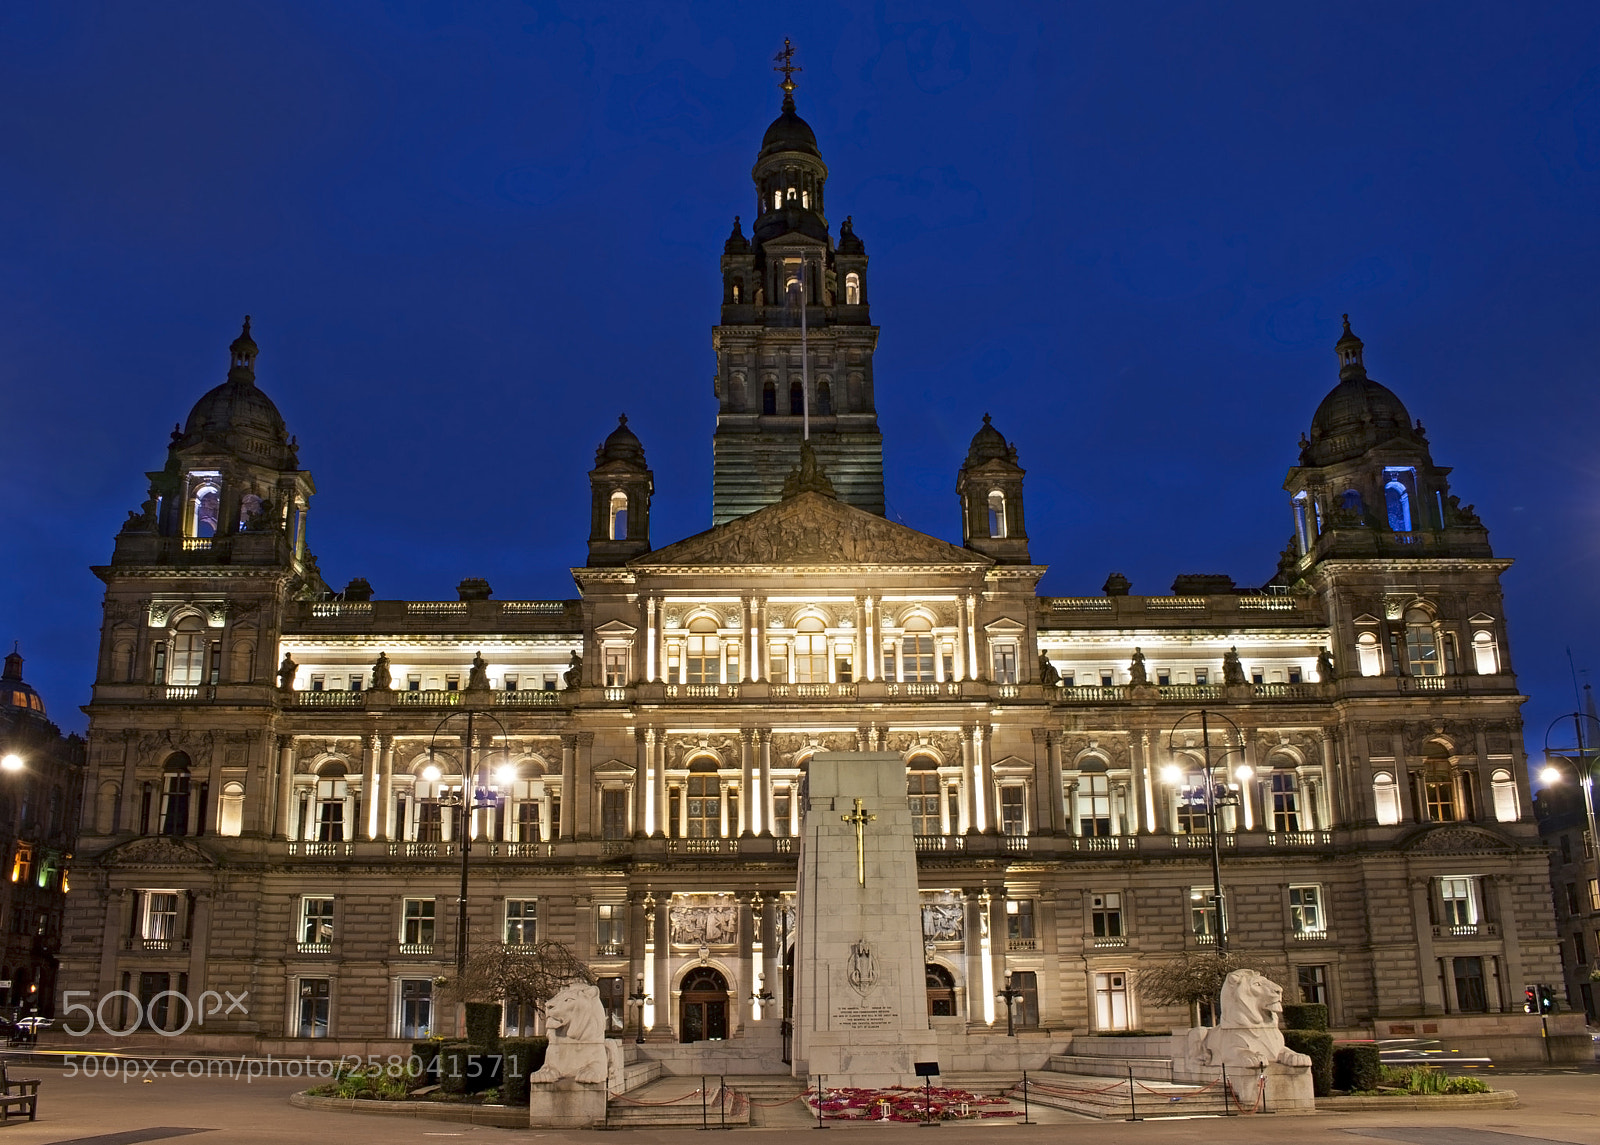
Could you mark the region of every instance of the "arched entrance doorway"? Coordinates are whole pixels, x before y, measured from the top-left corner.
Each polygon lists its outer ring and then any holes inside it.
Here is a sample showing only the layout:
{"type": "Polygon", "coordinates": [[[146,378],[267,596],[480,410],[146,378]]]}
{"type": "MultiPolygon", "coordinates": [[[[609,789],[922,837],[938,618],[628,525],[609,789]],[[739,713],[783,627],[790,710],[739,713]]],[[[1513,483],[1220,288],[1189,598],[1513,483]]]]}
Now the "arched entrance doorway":
{"type": "Polygon", "coordinates": [[[926,968],[926,985],[928,1012],[930,1016],[954,1017],[956,1013],[955,992],[955,982],[949,970],[935,963],[927,963],[926,968]]]}
{"type": "Polygon", "coordinates": [[[711,967],[696,967],[682,979],[679,1029],[681,1042],[688,1043],[704,1040],[722,1040],[728,1037],[728,985],[723,975],[711,967]]]}

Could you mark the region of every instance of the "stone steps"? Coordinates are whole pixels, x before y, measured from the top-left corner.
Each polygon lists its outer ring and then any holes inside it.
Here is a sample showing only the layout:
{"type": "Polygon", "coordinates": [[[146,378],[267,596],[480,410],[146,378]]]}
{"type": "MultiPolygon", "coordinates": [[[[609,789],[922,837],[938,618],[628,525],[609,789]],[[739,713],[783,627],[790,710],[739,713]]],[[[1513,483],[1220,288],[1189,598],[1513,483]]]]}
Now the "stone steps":
{"type": "Polygon", "coordinates": [[[1030,1075],[1029,1102],[1103,1119],[1127,1119],[1135,1114],[1141,1119],[1224,1116],[1225,1111],[1220,1085],[1209,1087],[1178,1085],[1157,1080],[1135,1080],[1132,1101],[1129,1094],[1130,1084],[1125,1074],[1120,1080],[1111,1077],[1060,1073],[1052,1070],[1030,1075]]]}
{"type": "Polygon", "coordinates": [[[698,1128],[703,1124],[748,1127],[750,1118],[749,1099],[728,1086],[719,1105],[715,1079],[710,1079],[711,1088],[703,1106],[698,1078],[670,1077],[651,1082],[623,1096],[613,1097],[608,1103],[606,1125],[615,1128],[698,1128]]]}
{"type": "Polygon", "coordinates": [[[983,1096],[995,1096],[1002,1095],[1021,1082],[1022,1072],[1018,1071],[955,1071],[932,1079],[934,1086],[950,1089],[957,1089],[983,1096]]]}

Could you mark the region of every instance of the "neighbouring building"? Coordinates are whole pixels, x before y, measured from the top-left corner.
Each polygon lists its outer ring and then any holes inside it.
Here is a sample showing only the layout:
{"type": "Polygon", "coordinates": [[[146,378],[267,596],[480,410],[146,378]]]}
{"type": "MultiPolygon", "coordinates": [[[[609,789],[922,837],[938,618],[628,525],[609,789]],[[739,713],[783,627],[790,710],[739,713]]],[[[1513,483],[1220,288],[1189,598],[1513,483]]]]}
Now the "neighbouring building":
{"type": "Polygon", "coordinates": [[[1187,1024],[1189,1016],[1143,1005],[1136,977],[1151,962],[1214,948],[1223,923],[1232,947],[1279,966],[1294,996],[1329,1004],[1336,1026],[1423,1035],[1515,1026],[1526,984],[1560,977],[1546,853],[1533,820],[1500,574],[1507,568],[1399,397],[1367,376],[1361,342],[1345,324],[1332,387],[1312,414],[1285,483],[1293,539],[1260,588],[1216,576],[1181,576],[1170,594],[1138,596],[1114,573],[1100,596],[1041,596],[1026,523],[1022,459],[987,416],[952,471],[959,503],[949,541],[885,520],[867,249],[847,216],[835,232],[824,209],[827,166],[789,91],[757,154],[751,236],[737,222],[721,253],[712,528],[657,548],[649,533],[654,474],[625,418],[595,452],[588,555],[571,600],[503,600],[469,577],[449,600],[380,600],[364,578],[330,592],[307,545],[313,483],[275,406],[258,386],[250,324],[232,346],[228,378],[196,403],[103,567],[104,622],[90,716],[91,778],[63,971],[69,986],[116,998],[107,1018],[180,1027],[189,1017],[168,992],[248,994],[248,1010],[208,1018],[206,1032],[268,1047],[327,1037],[329,1047],[413,1038],[435,1029],[434,980],[453,968],[463,833],[471,831],[470,943],[564,941],[595,968],[614,1021],[661,1043],[776,1038],[784,1012],[797,830],[809,756],[820,750],[891,750],[902,754],[919,855],[928,1005],[935,1026],[984,1031],[1006,1023],[996,992],[1010,980],[1023,1029],[1097,1031],[1187,1024]],[[1215,769],[1223,901],[1213,899],[1206,759],[1215,769]]]}
{"type": "Polygon", "coordinates": [[[15,650],[5,657],[0,683],[0,837],[6,850],[5,876],[0,883],[0,1017],[13,1018],[52,1012],[71,864],[75,847],[85,760],[84,741],[76,735],[64,736],[48,718],[42,697],[22,676],[23,657],[15,650]]]}

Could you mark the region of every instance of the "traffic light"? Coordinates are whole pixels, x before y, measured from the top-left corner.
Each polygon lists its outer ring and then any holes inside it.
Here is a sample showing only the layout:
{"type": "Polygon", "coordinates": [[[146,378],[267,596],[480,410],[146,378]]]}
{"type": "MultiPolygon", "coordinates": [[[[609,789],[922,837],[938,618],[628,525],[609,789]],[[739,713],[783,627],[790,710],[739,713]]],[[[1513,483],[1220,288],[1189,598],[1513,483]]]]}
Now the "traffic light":
{"type": "Polygon", "coordinates": [[[1539,1000],[1539,1013],[1546,1014],[1554,1012],[1556,1008],[1556,997],[1554,988],[1549,985],[1541,984],[1538,988],[1539,1000]]]}
{"type": "Polygon", "coordinates": [[[1540,1001],[1538,988],[1529,985],[1525,990],[1525,997],[1524,1012],[1531,1014],[1535,1014],[1540,1012],[1540,1001]]]}

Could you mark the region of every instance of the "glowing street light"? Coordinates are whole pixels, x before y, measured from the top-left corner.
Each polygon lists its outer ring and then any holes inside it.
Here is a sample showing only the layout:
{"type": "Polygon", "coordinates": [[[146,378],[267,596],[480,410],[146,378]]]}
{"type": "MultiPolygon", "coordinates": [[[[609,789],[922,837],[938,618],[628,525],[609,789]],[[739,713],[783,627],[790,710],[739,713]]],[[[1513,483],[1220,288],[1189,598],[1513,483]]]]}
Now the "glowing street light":
{"type": "Polygon", "coordinates": [[[0,769],[13,772],[22,770],[24,767],[24,759],[18,754],[13,752],[0,757],[0,769]]]}

